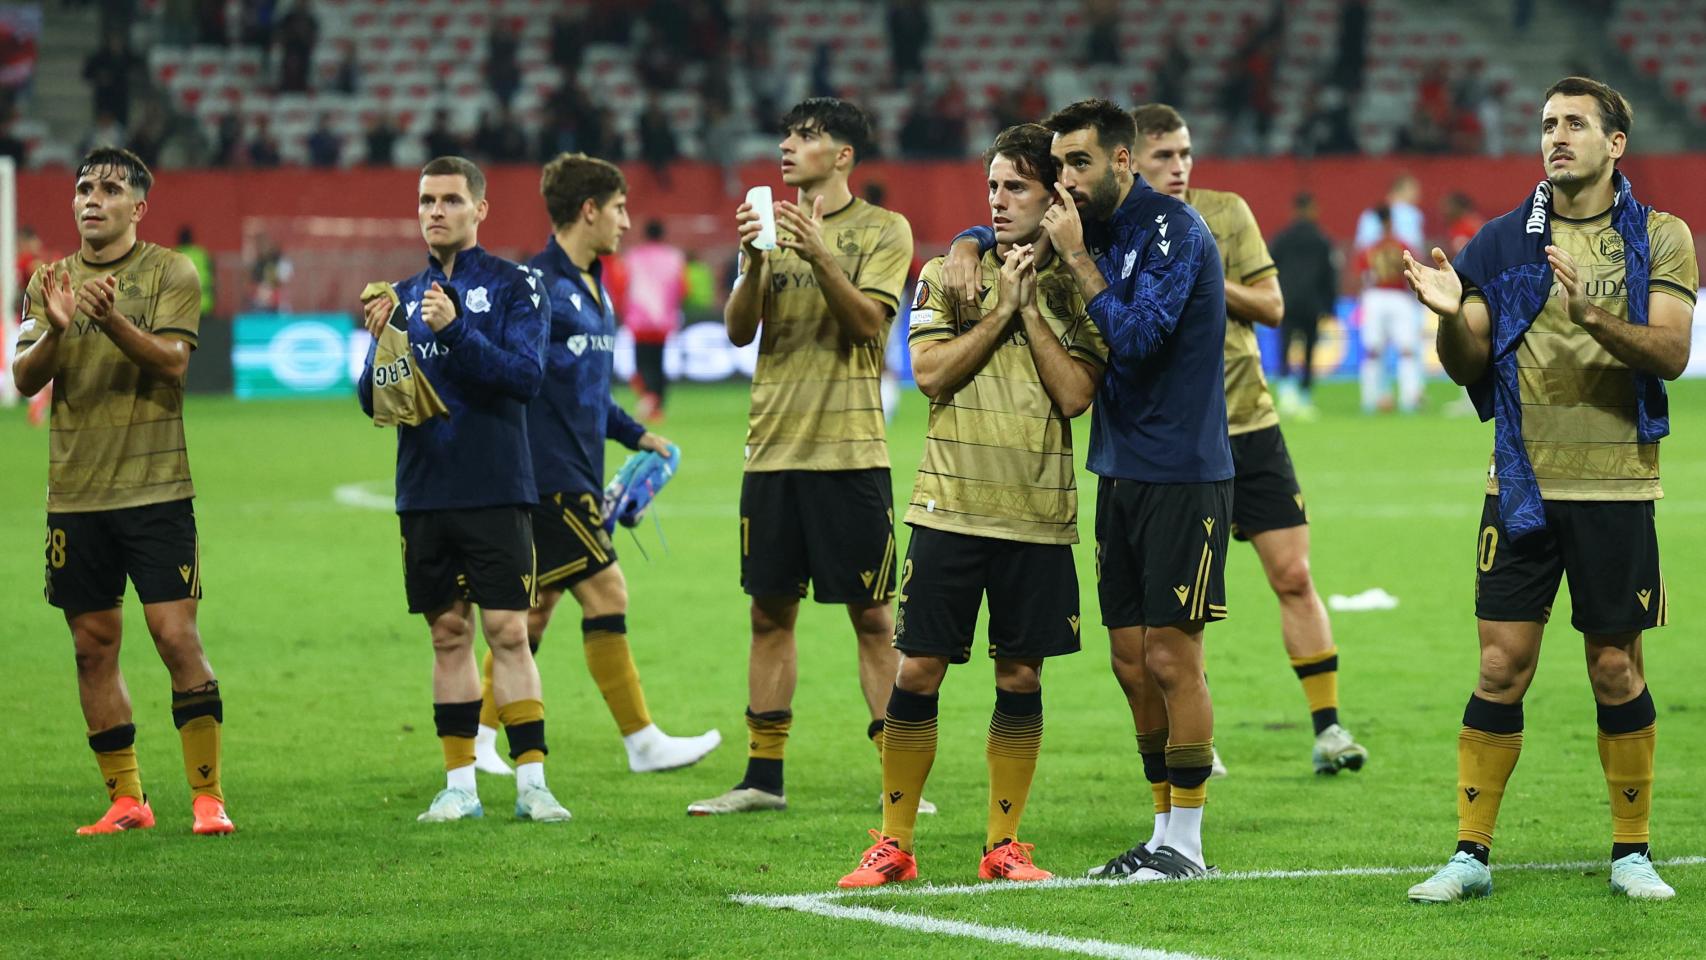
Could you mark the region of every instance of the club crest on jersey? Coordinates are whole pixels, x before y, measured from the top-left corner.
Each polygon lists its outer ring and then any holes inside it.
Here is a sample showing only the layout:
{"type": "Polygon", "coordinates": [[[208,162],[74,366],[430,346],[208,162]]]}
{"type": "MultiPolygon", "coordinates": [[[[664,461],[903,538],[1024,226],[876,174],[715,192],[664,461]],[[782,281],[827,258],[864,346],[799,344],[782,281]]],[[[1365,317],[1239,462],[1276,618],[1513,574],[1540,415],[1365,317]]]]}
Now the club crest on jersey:
{"type": "Polygon", "coordinates": [[[588,336],[585,334],[576,334],[571,336],[567,339],[566,346],[574,355],[579,356],[583,354],[587,348],[588,344],[588,336]]]}
{"type": "Polygon", "coordinates": [[[480,286],[472,289],[466,294],[464,304],[467,310],[472,313],[485,313],[490,311],[491,303],[486,287],[480,286]]]}
{"type": "Polygon", "coordinates": [[[1129,277],[1133,270],[1137,259],[1137,251],[1133,250],[1128,253],[1124,259],[1122,269],[1121,278],[1124,279],[1129,277]]]}
{"type": "Polygon", "coordinates": [[[1613,231],[1601,233],[1598,243],[1600,254],[1612,263],[1622,263],[1625,258],[1624,244],[1621,235],[1613,231]]]}

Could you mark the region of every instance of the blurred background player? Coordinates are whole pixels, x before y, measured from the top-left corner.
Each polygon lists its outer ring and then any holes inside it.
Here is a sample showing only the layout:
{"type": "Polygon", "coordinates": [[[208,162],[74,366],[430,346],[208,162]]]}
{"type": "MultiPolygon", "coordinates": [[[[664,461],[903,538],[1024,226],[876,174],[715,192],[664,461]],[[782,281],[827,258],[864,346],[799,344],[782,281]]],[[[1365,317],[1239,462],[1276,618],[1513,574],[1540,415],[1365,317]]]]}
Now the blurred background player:
{"type": "Polygon", "coordinates": [[[221,689],[204,654],[196,619],[201,590],[198,540],[183,423],[184,378],[199,335],[201,292],[195,268],[185,256],[137,238],[154,178],[142,160],[128,151],[101,147],[85,156],[78,169],[73,203],[81,244],[77,253],[37,268],[27,290],[13,376],[20,394],[31,396],[53,383],[46,536],[46,599],[63,611],[73,638],[81,706],[111,804],[106,814],[78,834],[104,834],[155,826],[155,817],[141,785],[129,694],[119,666],[123,622],[121,606],[127,577],[135,587],[152,640],[171,678],[173,718],[180,735],[196,834],[225,834],[235,830],[224,809],[221,776],[221,689]]]}
{"type": "Polygon", "coordinates": [[[1500,804],[1523,746],[1523,699],[1533,679],[1544,631],[1561,579],[1569,578],[1573,628],[1582,633],[1597,715],[1598,745],[1612,816],[1611,890],[1636,899],[1668,899],[1676,895],[1648,859],[1657,711],[1644,677],[1642,631],[1666,625],[1669,610],[1653,518],[1661,490],[1658,441],[1669,433],[1665,388],[1688,364],[1699,273],[1691,231],[1681,219],[1641,204],[1616,165],[1627,150],[1632,111],[1621,94],[1597,80],[1569,76],[1545,91],[1540,144],[1546,178],[1511,211],[1486,225],[1452,265],[1436,246],[1430,268],[1405,255],[1406,279],[1420,301],[1440,315],[1439,356],[1452,380],[1467,386],[1482,419],[1495,421],[1495,443],[1478,540],[1475,604],[1480,646],[1479,681],[1466,706],[1458,739],[1458,849],[1438,873],[1408,890],[1412,902],[1444,902],[1491,894],[1490,848],[1500,804]]]}
{"type": "Polygon", "coordinates": [[[1284,312],[1279,279],[1257,223],[1246,202],[1238,194],[1190,187],[1194,162],[1189,129],[1179,112],[1167,104],[1146,104],[1132,111],[1137,131],[1136,170],[1154,189],[1186,201],[1202,215],[1216,243],[1226,279],[1225,391],[1231,448],[1235,470],[1231,536],[1252,544],[1280,605],[1283,644],[1306,696],[1316,736],[1311,759],[1316,773],[1335,774],[1341,769],[1359,770],[1368,754],[1338,722],[1338,660],[1330,623],[1310,573],[1308,520],[1303,497],[1262,370],[1254,324],[1278,325],[1284,312]]]}
{"type": "Polygon", "coordinates": [[[646,223],[644,241],[621,254],[630,279],[626,309],[621,319],[634,338],[635,368],[639,383],[641,417],[648,422],[660,422],[664,414],[664,399],[667,387],[664,357],[667,339],[682,326],[683,302],[688,292],[687,260],[683,250],[665,241],[664,223],[654,218],[646,223]]]}
{"type": "Polygon", "coordinates": [[[1477,211],[1471,198],[1462,192],[1453,192],[1447,196],[1443,202],[1443,210],[1447,226],[1447,254],[1453,258],[1462,251],[1484,223],[1484,219],[1477,211]]]}
{"type": "MultiPolygon", "coordinates": [[[[532,513],[537,597],[527,620],[528,643],[535,655],[564,590],[572,593],[582,612],[583,649],[588,667],[623,738],[631,772],[669,770],[695,763],[722,741],[717,731],[686,738],[666,736],[651,720],[627,638],[627,585],[603,521],[604,455],[607,436],[631,449],[670,454],[669,440],[648,432],[617,405],[610,393],[616,319],[601,281],[603,256],[616,253],[629,223],[626,179],[613,164],[581,154],[562,154],[543,167],[540,190],[555,230],[545,249],[529,261],[550,300],[550,330],[545,353],[546,372],[539,394],[527,405],[528,436],[540,498],[532,513]]],[[[476,741],[476,764],[486,772],[510,774],[495,748],[498,713],[492,686],[492,655],[488,652],[483,669],[481,728],[476,741]]],[[[634,311],[642,273],[637,271],[629,311],[634,311]]]]}
{"type": "Polygon", "coordinates": [[[1408,291],[1404,277],[1404,265],[1408,247],[1392,228],[1392,213],[1384,204],[1376,207],[1373,213],[1382,230],[1373,242],[1358,251],[1354,267],[1362,287],[1360,302],[1362,353],[1360,364],[1361,403],[1364,413],[1392,410],[1393,402],[1386,385],[1386,350],[1389,345],[1397,353],[1398,410],[1413,414],[1421,405],[1424,386],[1420,344],[1423,319],[1414,297],[1408,291]]]}
{"type": "Polygon", "coordinates": [[[1269,247],[1278,275],[1284,306],[1284,316],[1281,323],[1281,348],[1278,360],[1279,384],[1278,413],[1309,422],[1320,416],[1312,401],[1315,353],[1321,317],[1334,315],[1338,291],[1338,274],[1334,244],[1318,224],[1316,202],[1311,194],[1299,193],[1293,201],[1294,221],[1276,235],[1269,247]],[[1301,341],[1302,361],[1295,376],[1291,375],[1293,345],[1301,341]]]}
{"type": "Polygon", "coordinates": [[[950,663],[969,663],[980,607],[987,592],[990,608],[988,653],[995,666],[996,695],[985,748],[990,779],[986,838],[979,878],[1042,881],[1053,875],[1036,867],[1017,831],[1033,780],[1043,729],[1040,674],[1045,658],[1078,652],[1080,612],[1072,544],[1077,542],[1077,506],[1070,420],[1088,409],[1105,363],[1105,348],[1067,269],[1042,231],[1043,215],[1059,199],[1053,190],[1059,166],[1050,153],[1052,133],[1038,124],[1023,124],[1003,130],[986,154],[988,201],[997,246],[982,256],[983,299],[974,306],[950,297],[940,281],[941,257],[927,263],[922,271],[908,327],[916,383],[932,401],[925,450],[905,519],[913,530],[903,570],[895,645],[904,655],[886,710],[883,823],[857,869],[840,880],[840,887],[874,886],[916,877],[913,841],[917,802],[936,755],[938,695],[950,663]],[[1007,429],[1017,422],[1037,424],[1033,432],[1007,429]]]}
{"type": "Polygon", "coordinates": [[[885,338],[897,309],[914,247],[906,218],[853,196],[847,184],[851,170],[873,148],[870,118],[852,102],[813,97],[798,104],[782,119],[781,171],[784,184],[797,189],[797,202],[775,202],[778,249],[766,252],[751,245],[760,232],[759,213],[743,203],[737,211],[742,270],[724,311],[728,335],[737,347],[759,340],[759,358],[754,375],[740,510],[741,580],[752,600],[748,706],[749,758],[746,774],[733,790],[689,806],[689,813],[703,815],[786,808],[782,767],[797,673],[795,624],[809,584],[818,603],[845,604],[857,639],[861,687],[870,712],[869,735],[881,753],[884,713],[899,661],[890,606],[896,579],[892,489],[880,386],[885,338]]]}
{"type": "Polygon", "coordinates": [[[1420,250],[1425,248],[1425,219],[1418,204],[1421,198],[1420,183],[1414,175],[1404,172],[1395,178],[1382,202],[1364,210],[1358,217],[1353,246],[1358,251],[1378,241],[1384,232],[1378,217],[1377,208],[1383,204],[1390,211],[1390,229],[1409,249],[1420,250]]]}
{"type": "Polygon", "coordinates": [[[486,253],[478,244],[478,228],[489,212],[484,173],[461,157],[439,157],[421,169],[417,218],[430,255],[426,270],[391,286],[396,297],[377,296],[364,303],[366,326],[375,337],[357,388],[364,413],[383,412],[399,376],[422,377],[435,388],[448,414],[397,426],[396,504],[402,536],[405,589],[410,612],[423,615],[430,629],[434,660],[432,685],[435,726],[443,748],[447,785],[417,819],[425,823],[482,817],[475,776],[475,740],[481,712],[481,675],[475,660],[473,606],[479,606],[482,632],[493,655],[493,694],[517,767],[517,818],[548,822],[571,818],[545,784],[546,739],[540,681],[528,642],[528,615],[536,589],[531,511],[539,501],[527,433],[527,404],[541,389],[550,306],[530,268],[486,253]],[[376,363],[379,339],[399,305],[406,319],[408,348],[402,362],[376,363]]]}

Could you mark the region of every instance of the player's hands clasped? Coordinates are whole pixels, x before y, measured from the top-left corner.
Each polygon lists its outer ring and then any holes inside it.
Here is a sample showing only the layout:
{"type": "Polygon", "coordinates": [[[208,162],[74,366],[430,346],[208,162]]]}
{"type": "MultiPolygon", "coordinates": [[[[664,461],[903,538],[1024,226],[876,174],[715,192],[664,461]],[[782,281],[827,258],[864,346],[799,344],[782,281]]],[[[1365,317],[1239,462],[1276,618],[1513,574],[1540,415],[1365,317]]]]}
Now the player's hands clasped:
{"type": "Polygon", "coordinates": [[[815,197],[809,217],[798,205],[788,201],[780,201],[773,204],[778,230],[777,246],[795,251],[801,259],[814,266],[825,265],[833,260],[833,255],[823,240],[823,197],[815,197]]]}
{"type": "Polygon", "coordinates": [[[1063,257],[1070,258],[1084,249],[1084,238],[1083,225],[1074,199],[1065,186],[1057,182],[1054,187],[1062,202],[1051,205],[1045,213],[1042,225],[1049,237],[1054,250],[1063,257]]]}
{"type": "Polygon", "coordinates": [[[1030,244],[1013,246],[1004,257],[998,283],[998,299],[994,313],[1003,318],[1010,318],[1025,306],[1027,294],[1033,303],[1035,295],[1035,252],[1030,244]]]}
{"type": "Polygon", "coordinates": [[[1428,267],[1415,260],[1408,250],[1403,253],[1406,281],[1421,303],[1434,313],[1442,317],[1456,316],[1460,308],[1463,294],[1462,283],[1443,251],[1435,246],[1430,253],[1437,267],[1428,267]]]}
{"type": "Polygon", "coordinates": [[[1573,259],[1567,252],[1556,246],[1549,245],[1545,249],[1549,263],[1560,286],[1567,311],[1572,322],[1579,326],[1584,326],[1587,321],[1588,300],[1583,294],[1579,275],[1573,259]]]}
{"type": "Polygon", "coordinates": [[[441,331],[455,319],[456,312],[454,303],[435,280],[422,297],[421,308],[422,319],[434,333],[441,331]]]}
{"type": "Polygon", "coordinates": [[[85,281],[76,291],[76,307],[99,327],[105,328],[117,314],[115,309],[116,297],[116,278],[110,275],[103,278],[96,278],[85,281]]]}
{"type": "Polygon", "coordinates": [[[57,271],[46,267],[42,284],[44,303],[44,313],[49,324],[54,331],[63,332],[68,329],[72,318],[78,308],[77,295],[72,286],[69,270],[57,271]]]}

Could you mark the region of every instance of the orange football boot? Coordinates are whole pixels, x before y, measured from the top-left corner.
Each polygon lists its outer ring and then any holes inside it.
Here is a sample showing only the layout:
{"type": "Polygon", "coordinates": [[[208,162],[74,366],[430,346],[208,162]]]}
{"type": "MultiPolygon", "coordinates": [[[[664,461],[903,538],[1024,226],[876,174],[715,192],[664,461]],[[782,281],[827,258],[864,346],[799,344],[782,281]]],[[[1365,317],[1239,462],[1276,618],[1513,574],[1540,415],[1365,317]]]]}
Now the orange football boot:
{"type": "Polygon", "coordinates": [[[236,827],[227,816],[221,799],[206,795],[195,796],[192,806],[194,816],[193,833],[197,835],[217,835],[234,833],[236,827]]]}
{"type": "Polygon", "coordinates": [[[1030,882],[1052,879],[1053,874],[1035,866],[1030,855],[1035,845],[1013,841],[1008,841],[999,844],[982,857],[979,870],[979,877],[984,880],[999,879],[1030,882]]]}
{"type": "Polygon", "coordinates": [[[141,800],[127,796],[121,796],[114,801],[104,816],[95,823],[77,829],[77,835],[84,836],[111,834],[134,829],[147,829],[155,826],[155,817],[145,798],[141,800]]]}
{"type": "Polygon", "coordinates": [[[897,842],[883,836],[879,830],[873,829],[868,832],[876,842],[863,854],[859,867],[853,872],[841,878],[838,884],[841,888],[854,888],[875,887],[886,883],[909,881],[917,878],[916,860],[913,855],[900,849],[897,842]]]}

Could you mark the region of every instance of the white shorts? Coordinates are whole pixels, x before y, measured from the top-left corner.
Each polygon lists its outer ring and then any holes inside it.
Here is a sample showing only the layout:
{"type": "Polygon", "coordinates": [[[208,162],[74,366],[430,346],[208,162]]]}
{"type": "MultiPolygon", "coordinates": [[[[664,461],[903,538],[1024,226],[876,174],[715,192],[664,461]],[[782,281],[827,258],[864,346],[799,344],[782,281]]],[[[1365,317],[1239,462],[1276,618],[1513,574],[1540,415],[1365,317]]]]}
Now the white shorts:
{"type": "Polygon", "coordinates": [[[1364,291],[1361,297],[1361,337],[1365,354],[1378,356],[1383,353],[1389,344],[1403,354],[1413,354],[1418,350],[1423,323],[1422,308],[1413,295],[1407,291],[1375,288],[1364,291]]]}

